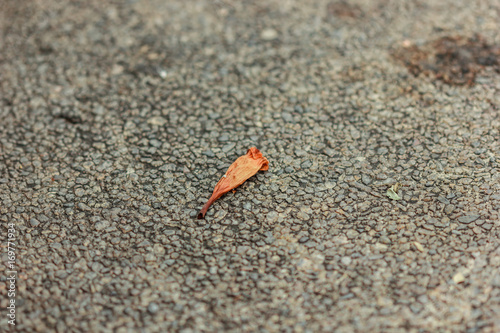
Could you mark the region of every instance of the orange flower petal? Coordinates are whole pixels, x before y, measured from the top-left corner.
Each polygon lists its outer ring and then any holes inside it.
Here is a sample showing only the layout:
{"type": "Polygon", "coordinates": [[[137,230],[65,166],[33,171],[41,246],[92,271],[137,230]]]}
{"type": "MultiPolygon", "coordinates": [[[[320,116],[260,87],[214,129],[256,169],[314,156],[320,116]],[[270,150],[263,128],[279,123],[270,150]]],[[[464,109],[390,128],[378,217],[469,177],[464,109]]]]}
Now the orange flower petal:
{"type": "Polygon", "coordinates": [[[203,219],[208,209],[213,203],[216,200],[224,194],[240,185],[259,171],[266,171],[269,167],[269,162],[256,147],[253,147],[248,150],[246,154],[238,158],[228,169],[225,174],[216,185],[212,195],[198,214],[198,219],[203,219]]]}

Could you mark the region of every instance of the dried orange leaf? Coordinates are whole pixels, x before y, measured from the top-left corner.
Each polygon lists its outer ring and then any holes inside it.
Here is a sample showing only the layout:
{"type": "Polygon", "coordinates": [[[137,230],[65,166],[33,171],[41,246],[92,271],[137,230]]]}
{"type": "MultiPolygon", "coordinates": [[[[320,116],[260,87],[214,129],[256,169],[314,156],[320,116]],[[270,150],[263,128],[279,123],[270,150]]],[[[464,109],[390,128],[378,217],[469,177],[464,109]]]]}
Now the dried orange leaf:
{"type": "Polygon", "coordinates": [[[246,154],[238,158],[228,169],[216,185],[212,195],[198,214],[198,219],[203,219],[209,207],[219,198],[224,194],[240,185],[259,171],[262,170],[268,170],[269,162],[256,147],[253,147],[248,150],[246,154]]]}

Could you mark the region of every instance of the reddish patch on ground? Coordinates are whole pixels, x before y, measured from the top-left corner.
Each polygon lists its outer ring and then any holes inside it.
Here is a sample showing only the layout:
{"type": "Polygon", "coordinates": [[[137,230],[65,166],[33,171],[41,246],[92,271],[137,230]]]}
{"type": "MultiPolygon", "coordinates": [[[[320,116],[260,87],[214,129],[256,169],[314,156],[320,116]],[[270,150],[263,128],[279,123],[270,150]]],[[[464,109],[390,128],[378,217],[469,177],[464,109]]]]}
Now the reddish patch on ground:
{"type": "Polygon", "coordinates": [[[331,15],[342,18],[346,18],[347,17],[352,18],[356,18],[362,16],[362,12],[359,6],[350,4],[348,2],[344,1],[331,1],[327,6],[327,12],[331,15]]]}
{"type": "Polygon", "coordinates": [[[482,36],[478,35],[471,38],[460,36],[444,37],[419,47],[406,41],[403,46],[393,52],[393,57],[404,64],[413,75],[418,76],[421,72],[427,75],[433,74],[435,78],[453,85],[473,85],[477,74],[481,72],[485,67],[492,66],[498,71],[500,70],[500,47],[489,45],[482,36]]]}

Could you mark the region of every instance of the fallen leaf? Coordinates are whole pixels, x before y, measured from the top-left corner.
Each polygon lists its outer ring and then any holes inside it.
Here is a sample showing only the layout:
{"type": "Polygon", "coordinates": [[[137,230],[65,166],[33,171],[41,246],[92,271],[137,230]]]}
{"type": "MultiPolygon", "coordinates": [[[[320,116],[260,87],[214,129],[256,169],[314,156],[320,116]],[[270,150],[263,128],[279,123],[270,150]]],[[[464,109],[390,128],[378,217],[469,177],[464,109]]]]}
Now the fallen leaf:
{"type": "Polygon", "coordinates": [[[259,171],[261,170],[266,171],[269,167],[269,162],[256,147],[253,147],[248,150],[246,154],[238,158],[228,169],[216,185],[212,195],[198,214],[198,219],[203,219],[210,206],[219,198],[224,194],[240,185],[259,171]]]}
{"type": "Polygon", "coordinates": [[[390,186],[392,187],[388,189],[386,194],[390,199],[397,200],[401,200],[401,198],[397,193],[398,188],[399,190],[400,184],[398,183],[394,184],[396,185],[390,186]]]}

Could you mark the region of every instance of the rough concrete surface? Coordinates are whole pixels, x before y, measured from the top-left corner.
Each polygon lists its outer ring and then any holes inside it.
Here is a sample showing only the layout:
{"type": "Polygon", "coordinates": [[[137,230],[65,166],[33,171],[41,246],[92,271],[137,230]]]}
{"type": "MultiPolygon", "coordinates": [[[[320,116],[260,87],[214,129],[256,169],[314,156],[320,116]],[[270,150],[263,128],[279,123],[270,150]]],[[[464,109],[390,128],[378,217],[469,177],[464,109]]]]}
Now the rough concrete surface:
{"type": "Polygon", "coordinates": [[[7,264],[7,224],[15,224],[16,327],[7,326],[7,275],[2,273],[0,330],[13,329],[22,332],[470,332],[500,332],[500,115],[500,76],[496,57],[500,43],[500,5],[498,1],[401,1],[397,0],[355,1],[54,1],[3,0],[0,4],[0,212],[2,239],[2,271],[7,264]],[[271,166],[217,201],[209,210],[205,220],[196,220],[196,215],[229,165],[250,147],[259,147],[271,166]],[[400,200],[389,199],[386,191],[395,184],[400,200]]]}

